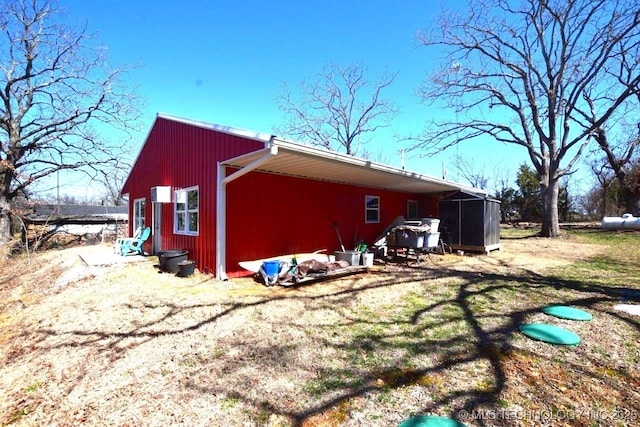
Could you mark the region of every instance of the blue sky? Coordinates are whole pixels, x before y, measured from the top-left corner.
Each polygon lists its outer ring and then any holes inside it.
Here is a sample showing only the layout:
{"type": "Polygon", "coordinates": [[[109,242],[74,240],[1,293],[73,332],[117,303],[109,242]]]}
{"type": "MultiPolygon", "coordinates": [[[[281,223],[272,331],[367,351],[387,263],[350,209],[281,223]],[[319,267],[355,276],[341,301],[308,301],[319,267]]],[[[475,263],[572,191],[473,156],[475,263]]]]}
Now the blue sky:
{"type": "MultiPolygon", "coordinates": [[[[108,47],[108,57],[113,65],[126,64],[138,66],[128,76],[144,101],[142,124],[143,130],[136,139],[136,153],[157,112],[273,134],[285,118],[278,108],[274,97],[284,81],[293,89],[301,79],[311,79],[327,62],[345,65],[361,62],[369,67],[369,76],[373,78],[385,70],[399,73],[385,97],[397,105],[400,111],[390,127],[376,134],[366,149],[378,159],[399,168],[400,158],[394,136],[419,132],[428,117],[446,112],[421,105],[415,91],[440,59],[438,51],[417,45],[415,32],[431,24],[440,10],[441,2],[408,0],[384,1],[377,0],[333,1],[199,1],[193,0],[171,1],[111,0],[107,1],[59,0],[59,5],[68,11],[70,20],[88,24],[88,32],[96,34],[101,43],[108,47]]],[[[492,172],[498,167],[514,171],[526,159],[524,150],[492,142],[478,142],[464,145],[431,158],[407,158],[407,169],[440,177],[443,161],[449,171],[448,179],[457,179],[450,158],[457,153],[492,172]]],[[[446,7],[461,7],[462,1],[448,1],[446,7]]]]}

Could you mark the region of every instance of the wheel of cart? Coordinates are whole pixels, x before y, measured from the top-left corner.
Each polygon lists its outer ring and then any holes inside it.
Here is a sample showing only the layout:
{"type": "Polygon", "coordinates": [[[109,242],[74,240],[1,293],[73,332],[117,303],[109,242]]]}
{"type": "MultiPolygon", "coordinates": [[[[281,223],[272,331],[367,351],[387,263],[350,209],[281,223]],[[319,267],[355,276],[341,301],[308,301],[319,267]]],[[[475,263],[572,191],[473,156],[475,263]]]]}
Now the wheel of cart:
{"type": "Polygon", "coordinates": [[[450,243],[451,241],[451,233],[447,231],[447,227],[440,227],[440,239],[439,243],[441,250],[443,254],[449,252],[451,255],[452,251],[452,248],[450,243]]]}

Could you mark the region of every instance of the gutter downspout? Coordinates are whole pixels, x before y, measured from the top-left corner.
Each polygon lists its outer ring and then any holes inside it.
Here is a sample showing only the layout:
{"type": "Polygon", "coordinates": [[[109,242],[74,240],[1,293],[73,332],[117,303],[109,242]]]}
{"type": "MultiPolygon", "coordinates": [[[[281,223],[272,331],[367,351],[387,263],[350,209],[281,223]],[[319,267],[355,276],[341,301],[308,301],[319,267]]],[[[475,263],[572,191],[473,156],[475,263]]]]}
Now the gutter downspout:
{"type": "Polygon", "coordinates": [[[272,157],[278,154],[278,146],[272,143],[273,137],[265,149],[259,150],[265,153],[263,156],[228,176],[225,176],[226,170],[226,166],[220,161],[217,162],[217,183],[216,218],[216,278],[222,280],[227,280],[226,269],[226,185],[230,182],[250,172],[269,160],[272,157]]]}

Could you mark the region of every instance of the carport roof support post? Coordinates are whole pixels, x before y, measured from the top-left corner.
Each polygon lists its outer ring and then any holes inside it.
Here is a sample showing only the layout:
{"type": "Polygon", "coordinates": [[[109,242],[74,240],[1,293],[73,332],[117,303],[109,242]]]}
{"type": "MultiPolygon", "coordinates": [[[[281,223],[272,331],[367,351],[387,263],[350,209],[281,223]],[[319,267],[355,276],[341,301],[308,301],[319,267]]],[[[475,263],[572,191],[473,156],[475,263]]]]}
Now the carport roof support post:
{"type": "Polygon", "coordinates": [[[278,154],[278,147],[268,142],[265,149],[259,150],[265,154],[256,160],[228,176],[225,176],[226,168],[221,161],[217,163],[217,190],[216,213],[216,233],[217,237],[216,252],[216,277],[221,280],[227,280],[226,269],[226,185],[230,182],[254,170],[274,156],[278,154]]]}

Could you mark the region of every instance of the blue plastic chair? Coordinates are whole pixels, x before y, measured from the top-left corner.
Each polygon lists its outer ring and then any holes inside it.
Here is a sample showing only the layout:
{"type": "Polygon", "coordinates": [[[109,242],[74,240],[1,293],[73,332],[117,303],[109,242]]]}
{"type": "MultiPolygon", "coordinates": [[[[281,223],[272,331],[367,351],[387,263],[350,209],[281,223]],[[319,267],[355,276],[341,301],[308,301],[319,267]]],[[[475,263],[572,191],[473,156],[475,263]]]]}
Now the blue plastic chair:
{"type": "Polygon", "coordinates": [[[121,256],[125,256],[134,254],[145,255],[142,249],[142,245],[149,237],[151,232],[150,227],[146,227],[142,232],[139,237],[127,238],[120,240],[120,247],[119,251],[121,256]]]}
{"type": "Polygon", "coordinates": [[[139,239],[144,229],[144,227],[138,227],[135,231],[132,237],[125,237],[117,238],[114,244],[113,252],[117,254],[121,253],[120,252],[121,245],[124,240],[137,239],[139,239]]]}

